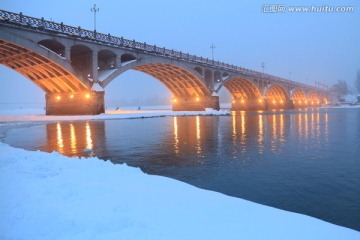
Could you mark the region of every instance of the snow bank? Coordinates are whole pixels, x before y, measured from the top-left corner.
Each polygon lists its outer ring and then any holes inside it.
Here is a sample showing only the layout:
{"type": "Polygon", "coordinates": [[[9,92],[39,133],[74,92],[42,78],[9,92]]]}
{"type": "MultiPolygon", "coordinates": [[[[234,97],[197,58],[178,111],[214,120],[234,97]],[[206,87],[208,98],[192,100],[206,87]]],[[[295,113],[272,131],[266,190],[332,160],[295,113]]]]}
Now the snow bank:
{"type": "Polygon", "coordinates": [[[28,114],[30,110],[25,109],[23,110],[18,110],[12,114],[8,115],[9,111],[1,112],[0,110],[0,122],[17,122],[40,121],[54,121],[77,120],[94,120],[117,119],[121,119],[128,118],[126,119],[137,118],[148,118],[152,117],[175,116],[188,116],[211,115],[230,115],[229,111],[222,110],[218,111],[214,110],[200,111],[177,111],[175,112],[171,110],[107,110],[105,114],[95,115],[73,116],[46,116],[44,112],[39,114],[28,114]]]}
{"type": "Polygon", "coordinates": [[[102,161],[95,158],[82,159],[65,157],[57,153],[31,152],[10,147],[0,142],[0,239],[35,239],[39,240],[60,239],[117,239],[157,239],[175,240],[180,239],[274,239],[278,240],[285,239],[317,240],[360,239],[360,232],[338,226],[310,217],[284,211],[209,191],[199,189],[184,183],[163,177],[146,175],[138,169],[122,165],[115,165],[108,161],[102,161]]]}

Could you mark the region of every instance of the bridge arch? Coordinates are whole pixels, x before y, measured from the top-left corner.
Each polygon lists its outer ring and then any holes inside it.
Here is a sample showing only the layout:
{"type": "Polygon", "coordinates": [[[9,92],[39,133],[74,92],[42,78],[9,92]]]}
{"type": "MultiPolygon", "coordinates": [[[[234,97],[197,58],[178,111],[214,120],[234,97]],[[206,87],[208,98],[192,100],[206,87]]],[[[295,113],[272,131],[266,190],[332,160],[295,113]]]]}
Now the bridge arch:
{"type": "Polygon", "coordinates": [[[266,97],[268,105],[268,108],[274,109],[279,108],[284,108],[285,104],[286,104],[289,102],[289,98],[283,86],[279,84],[270,84],[266,89],[264,96],[266,97]]]}
{"type": "Polygon", "coordinates": [[[293,100],[294,107],[303,107],[308,105],[308,101],[306,96],[303,90],[298,88],[294,90],[291,95],[291,99],[293,100]]]}
{"type": "Polygon", "coordinates": [[[162,58],[148,58],[139,60],[137,57],[137,60],[130,62],[123,66],[113,73],[106,78],[107,79],[99,84],[104,88],[112,81],[118,76],[124,72],[131,69],[139,71],[147,74],[153,77],[161,82],[168,88],[175,98],[186,98],[207,97],[211,96],[211,92],[207,88],[202,76],[196,71],[190,67],[186,66],[180,62],[174,63],[162,58]]]}
{"type": "Polygon", "coordinates": [[[320,105],[320,99],[318,95],[315,91],[310,91],[308,94],[308,101],[310,106],[316,106],[320,105]]]}
{"type": "MultiPolygon", "coordinates": [[[[56,57],[50,54],[48,50],[40,46],[36,43],[25,41],[29,45],[23,44],[20,45],[8,42],[4,40],[0,40],[0,50],[2,54],[0,63],[14,70],[29,79],[47,93],[60,93],[84,91],[88,88],[87,82],[80,80],[67,69],[63,66],[66,65],[66,61],[58,58],[60,57],[56,53],[56,57]],[[28,46],[26,48],[22,46],[28,46]],[[61,64],[57,63],[61,61],[61,64]]],[[[21,42],[21,39],[17,40],[21,42]]]]}
{"type": "Polygon", "coordinates": [[[230,79],[225,82],[224,86],[229,91],[233,98],[232,103],[232,108],[235,110],[259,109],[264,108],[264,103],[262,95],[258,87],[252,81],[244,78],[236,77],[230,79]]]}

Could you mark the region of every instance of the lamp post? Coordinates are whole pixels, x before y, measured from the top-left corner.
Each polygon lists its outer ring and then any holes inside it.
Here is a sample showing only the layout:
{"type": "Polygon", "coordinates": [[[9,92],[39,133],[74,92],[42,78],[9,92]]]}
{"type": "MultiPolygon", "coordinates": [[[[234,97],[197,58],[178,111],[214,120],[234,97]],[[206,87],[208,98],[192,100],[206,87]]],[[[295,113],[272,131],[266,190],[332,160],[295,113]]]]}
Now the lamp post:
{"type": "Polygon", "coordinates": [[[99,8],[95,6],[97,5],[95,3],[94,6],[90,9],[92,13],[93,11],[94,15],[94,31],[96,31],[96,13],[99,12],[99,8]]]}
{"type": "Polygon", "coordinates": [[[264,75],[265,63],[264,62],[261,63],[262,72],[264,75]]]}
{"type": "Polygon", "coordinates": [[[212,60],[214,60],[214,51],[215,45],[213,44],[211,44],[210,47],[212,51],[212,60]]]}

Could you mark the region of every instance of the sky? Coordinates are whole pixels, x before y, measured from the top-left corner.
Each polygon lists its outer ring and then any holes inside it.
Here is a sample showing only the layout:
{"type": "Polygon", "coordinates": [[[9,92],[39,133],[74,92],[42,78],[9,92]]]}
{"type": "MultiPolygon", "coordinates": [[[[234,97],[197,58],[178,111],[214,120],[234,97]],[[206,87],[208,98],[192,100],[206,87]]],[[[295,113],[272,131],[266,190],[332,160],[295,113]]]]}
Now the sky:
{"type": "MultiPolygon", "coordinates": [[[[274,75],[312,85],[317,81],[330,86],[340,80],[346,81],[353,89],[357,69],[360,70],[360,0],[299,1],[295,0],[247,0],[243,1],[233,0],[152,0],[127,1],[119,0],[103,0],[98,2],[83,0],[72,1],[18,0],[0,0],[0,9],[15,12],[21,12],[26,15],[54,21],[91,30],[94,28],[94,15],[90,10],[96,2],[99,11],[96,16],[96,27],[99,32],[147,43],[205,57],[212,58],[210,44],[215,44],[214,59],[258,71],[262,71],[261,64],[265,63],[265,72],[274,75]],[[292,6],[353,6],[355,11],[346,13],[312,12],[291,12],[287,9],[292,6]],[[265,13],[262,9],[269,10],[269,5],[286,5],[286,11],[281,13],[265,13]]],[[[170,102],[171,94],[158,80],[140,72],[129,70],[121,75],[105,88],[106,105],[133,105],[170,102]]],[[[25,103],[44,103],[45,93],[29,80],[0,64],[0,104],[25,103]]],[[[225,89],[221,95],[225,94],[225,89]]]]}

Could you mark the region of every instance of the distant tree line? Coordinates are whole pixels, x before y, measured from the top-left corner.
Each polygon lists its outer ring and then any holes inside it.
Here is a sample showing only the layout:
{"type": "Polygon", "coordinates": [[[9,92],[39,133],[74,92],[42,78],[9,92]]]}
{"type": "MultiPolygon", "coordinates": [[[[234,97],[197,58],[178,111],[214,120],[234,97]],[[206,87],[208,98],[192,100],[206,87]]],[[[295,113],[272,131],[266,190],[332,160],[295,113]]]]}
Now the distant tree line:
{"type": "MultiPolygon", "coordinates": [[[[335,84],[331,86],[330,90],[336,94],[336,95],[339,99],[343,97],[348,94],[353,93],[353,91],[350,91],[350,90],[346,81],[341,80],[337,80],[339,81],[335,84]]],[[[360,70],[358,70],[356,76],[354,84],[356,89],[356,91],[359,95],[360,93],[360,70]]]]}

